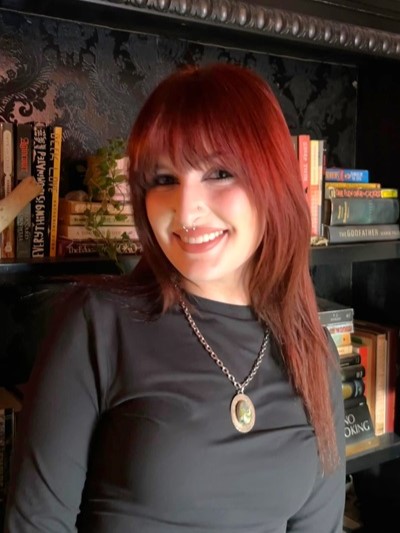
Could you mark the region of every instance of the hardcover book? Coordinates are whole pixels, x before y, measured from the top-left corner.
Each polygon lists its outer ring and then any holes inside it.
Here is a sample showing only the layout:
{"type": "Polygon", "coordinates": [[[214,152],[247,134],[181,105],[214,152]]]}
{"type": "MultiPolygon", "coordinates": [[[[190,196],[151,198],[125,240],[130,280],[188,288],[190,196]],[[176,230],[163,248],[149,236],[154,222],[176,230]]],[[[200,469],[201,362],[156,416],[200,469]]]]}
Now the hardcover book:
{"type": "MultiPolygon", "coordinates": [[[[134,226],[134,220],[133,215],[117,214],[111,215],[99,215],[98,217],[94,217],[97,221],[101,221],[102,225],[105,226],[111,225],[112,226],[119,225],[134,226]]],[[[88,216],[81,214],[66,214],[61,210],[59,214],[58,220],[60,224],[64,224],[72,226],[85,226],[88,220],[88,216]]]]}
{"type": "MultiPolygon", "coordinates": [[[[74,226],[59,224],[58,231],[59,237],[61,237],[73,240],[86,240],[95,239],[95,234],[90,229],[83,226],[74,226]]],[[[133,226],[115,225],[117,226],[102,226],[98,228],[99,232],[105,237],[112,239],[122,239],[125,232],[129,238],[133,240],[138,240],[137,228],[133,226]]]]}
{"type": "Polygon", "coordinates": [[[46,229],[48,225],[46,218],[46,197],[45,193],[46,189],[47,163],[47,129],[45,124],[41,122],[36,122],[33,127],[33,175],[42,188],[42,193],[37,196],[32,202],[32,240],[31,257],[45,257],[46,247],[46,237],[47,239],[46,229]]]}
{"type": "Polygon", "coordinates": [[[331,168],[326,168],[325,173],[325,178],[326,182],[332,181],[335,182],[339,181],[350,182],[365,183],[369,182],[369,171],[365,169],[357,169],[339,168],[333,167],[331,168]]]}
{"type": "Polygon", "coordinates": [[[364,224],[360,225],[337,226],[323,225],[323,234],[330,244],[336,244],[356,242],[368,242],[375,241],[398,240],[400,237],[400,229],[399,224],[364,224]]]}
{"type": "Polygon", "coordinates": [[[88,211],[94,213],[102,208],[107,208],[107,213],[111,215],[120,214],[133,215],[133,209],[131,204],[124,204],[117,208],[110,204],[105,206],[103,203],[99,202],[79,201],[66,199],[67,198],[59,198],[59,212],[60,216],[71,214],[84,214],[88,211]]]}
{"type": "Polygon", "coordinates": [[[329,186],[332,184],[327,184],[325,187],[325,199],[336,198],[381,198],[398,198],[398,189],[392,188],[366,188],[362,187],[350,188],[342,188],[329,186]]]}
{"type": "Polygon", "coordinates": [[[354,379],[360,379],[364,377],[365,375],[365,368],[363,365],[359,364],[350,364],[352,365],[344,366],[341,365],[341,375],[342,381],[348,381],[354,379]]]}
{"type": "Polygon", "coordinates": [[[59,194],[61,167],[62,129],[60,126],[48,126],[48,148],[47,153],[48,159],[47,166],[48,172],[46,194],[47,214],[48,224],[47,231],[49,246],[46,256],[52,257],[56,256],[58,218],[59,194]]]}
{"type": "MultiPolygon", "coordinates": [[[[0,165],[1,179],[0,186],[1,190],[0,194],[0,198],[2,198],[9,195],[15,186],[14,179],[14,125],[11,123],[2,122],[0,125],[0,165]]],[[[6,229],[4,229],[0,235],[1,236],[0,253],[0,258],[15,258],[15,221],[13,220],[6,229]]]]}
{"type": "Polygon", "coordinates": [[[324,201],[324,224],[332,226],[342,225],[363,224],[393,224],[397,222],[399,217],[399,201],[395,198],[331,198],[324,201]]]}
{"type": "MultiPolygon", "coordinates": [[[[32,123],[25,123],[16,125],[15,159],[16,186],[24,179],[32,175],[32,123]]],[[[31,205],[29,202],[16,217],[16,258],[26,259],[31,257],[31,240],[32,236],[31,227],[31,205]]]]}
{"type": "Polygon", "coordinates": [[[361,402],[354,405],[345,407],[345,429],[346,457],[377,445],[378,441],[374,431],[374,427],[372,422],[367,403],[366,403],[361,396],[361,402]]]}
{"type": "Polygon", "coordinates": [[[352,307],[341,304],[321,297],[317,297],[317,301],[318,311],[319,318],[322,325],[326,325],[350,322],[353,321],[354,315],[354,310],[352,307]]]}
{"type": "MultiPolygon", "coordinates": [[[[57,255],[61,257],[70,257],[77,256],[81,257],[88,256],[98,256],[104,254],[104,243],[92,241],[72,240],[59,237],[57,245],[57,255]]],[[[139,255],[142,253],[142,246],[139,241],[116,241],[115,243],[117,254],[126,255],[126,254],[139,255]]]]}

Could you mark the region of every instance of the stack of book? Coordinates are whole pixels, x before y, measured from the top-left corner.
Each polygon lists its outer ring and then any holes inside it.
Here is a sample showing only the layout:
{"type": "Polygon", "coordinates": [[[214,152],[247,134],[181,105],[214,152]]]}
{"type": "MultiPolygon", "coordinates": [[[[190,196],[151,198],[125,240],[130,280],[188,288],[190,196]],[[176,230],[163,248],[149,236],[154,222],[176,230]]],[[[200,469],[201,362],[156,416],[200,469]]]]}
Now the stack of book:
{"type": "MultiPolygon", "coordinates": [[[[321,324],[329,331],[336,346],[339,356],[342,384],[342,391],[345,413],[345,425],[346,455],[350,455],[379,444],[374,431],[374,427],[366,395],[366,378],[367,370],[365,359],[358,350],[353,348],[352,335],[354,331],[354,311],[351,306],[347,306],[321,298],[317,298],[321,324]]],[[[368,390],[372,389],[370,384],[368,390]]]]}
{"type": "Polygon", "coordinates": [[[311,232],[313,236],[318,236],[322,235],[323,186],[323,177],[325,172],[326,160],[326,142],[322,139],[314,139],[308,134],[291,135],[292,141],[299,164],[302,183],[310,211],[311,223],[311,232]]]}
{"type": "Polygon", "coordinates": [[[369,170],[357,169],[327,168],[325,174],[323,219],[323,235],[331,244],[353,242],[391,240],[400,239],[399,214],[398,189],[383,188],[379,182],[369,182],[369,170]]]}
{"type": "Polygon", "coordinates": [[[33,176],[42,187],[42,192],[18,214],[17,218],[1,233],[0,258],[11,258],[26,259],[40,257],[56,256],[57,220],[61,162],[62,130],[60,126],[48,125],[42,122],[32,122],[16,124],[4,122],[0,122],[0,198],[7,196],[20,182],[29,176],[33,176]]]}
{"type": "Polygon", "coordinates": [[[142,249],[134,222],[132,205],[126,203],[118,208],[108,204],[106,214],[104,214],[104,204],[100,202],[79,201],[60,198],[59,203],[58,232],[57,256],[96,256],[104,254],[104,246],[107,239],[111,239],[118,254],[140,254],[142,249]],[[89,215],[94,217],[101,210],[102,215],[98,215],[102,222],[95,231],[87,224],[89,215]]]}
{"type": "Polygon", "coordinates": [[[10,469],[15,439],[18,413],[22,410],[22,402],[17,396],[3,387],[0,387],[0,529],[1,528],[10,477],[10,469]]]}
{"type": "Polygon", "coordinates": [[[366,368],[366,388],[365,395],[370,408],[371,415],[376,435],[394,432],[395,427],[396,382],[397,370],[399,325],[389,325],[357,319],[354,324],[354,332],[352,336],[352,342],[355,350],[360,354],[366,368]]]}

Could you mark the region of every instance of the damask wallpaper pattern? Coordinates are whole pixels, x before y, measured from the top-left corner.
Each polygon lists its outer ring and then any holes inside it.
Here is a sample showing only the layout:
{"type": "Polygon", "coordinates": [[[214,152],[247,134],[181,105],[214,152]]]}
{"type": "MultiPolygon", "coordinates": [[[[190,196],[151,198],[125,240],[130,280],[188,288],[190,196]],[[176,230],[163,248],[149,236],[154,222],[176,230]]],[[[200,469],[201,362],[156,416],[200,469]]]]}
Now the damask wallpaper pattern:
{"type": "Polygon", "coordinates": [[[352,67],[300,60],[240,50],[224,48],[158,36],[117,31],[99,27],[7,12],[1,12],[0,17],[0,120],[20,122],[38,120],[63,125],[63,191],[76,186],[73,180],[76,163],[92,153],[109,138],[116,136],[126,136],[145,98],[160,80],[174,70],[186,64],[201,64],[219,61],[245,65],[254,69],[270,82],[280,101],[292,133],[308,132],[316,137],[329,139],[328,161],[332,164],[350,165],[354,162],[357,88],[357,70],[352,67]]]}
{"type": "MultiPolygon", "coordinates": [[[[313,62],[234,49],[229,49],[158,36],[115,31],[104,28],[37,17],[29,17],[2,11],[0,15],[0,120],[17,122],[40,121],[61,124],[63,129],[62,172],[62,194],[74,188],[82,188],[82,176],[77,169],[86,157],[113,136],[127,136],[137,113],[147,95],[160,80],[177,68],[186,64],[198,65],[217,61],[235,63],[253,68],[269,81],[280,101],[292,133],[309,132],[316,138],[329,139],[328,163],[351,166],[354,162],[357,94],[357,71],[354,67],[313,62]]],[[[2,347],[0,351],[0,380],[23,381],[27,378],[43,331],[45,319],[51,311],[51,303],[55,287],[18,285],[1,288],[0,321],[3,325],[2,347]]]]}

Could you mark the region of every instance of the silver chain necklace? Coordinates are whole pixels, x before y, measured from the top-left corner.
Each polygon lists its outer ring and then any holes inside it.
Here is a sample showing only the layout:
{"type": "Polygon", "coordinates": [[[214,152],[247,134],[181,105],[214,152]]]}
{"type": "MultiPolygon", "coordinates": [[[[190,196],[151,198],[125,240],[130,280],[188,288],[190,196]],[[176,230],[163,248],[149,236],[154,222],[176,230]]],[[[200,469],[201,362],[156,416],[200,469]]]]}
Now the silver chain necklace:
{"type": "Polygon", "coordinates": [[[264,357],[269,340],[270,332],[266,329],[263,341],[259,353],[248,376],[241,384],[224,364],[220,358],[216,354],[207,342],[196,324],[185,302],[180,297],[180,305],[188,322],[196,336],[211,358],[217,365],[223,373],[235,387],[236,393],[231,401],[230,410],[232,422],[235,428],[242,433],[247,433],[252,429],[255,423],[256,416],[254,404],[244,391],[255,376],[259,368],[264,357]]]}

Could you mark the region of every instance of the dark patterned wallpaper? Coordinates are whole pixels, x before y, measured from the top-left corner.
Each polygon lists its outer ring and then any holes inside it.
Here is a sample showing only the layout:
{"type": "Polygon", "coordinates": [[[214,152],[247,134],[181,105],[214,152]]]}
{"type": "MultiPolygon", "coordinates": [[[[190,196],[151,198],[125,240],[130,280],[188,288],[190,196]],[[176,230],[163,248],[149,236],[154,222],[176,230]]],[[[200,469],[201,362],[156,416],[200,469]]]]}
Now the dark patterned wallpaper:
{"type": "MultiPolygon", "coordinates": [[[[127,135],[141,105],[151,89],[165,76],[182,64],[201,64],[218,61],[229,62],[246,65],[254,69],[270,82],[280,101],[292,133],[308,132],[316,137],[327,138],[329,143],[328,163],[351,166],[354,162],[357,94],[357,70],[352,67],[320,63],[223,48],[154,36],[114,31],[108,29],[35,17],[28,17],[0,11],[0,120],[22,122],[34,120],[61,124],[63,128],[62,177],[62,192],[81,187],[81,176],[75,171],[77,164],[112,137],[127,135]]],[[[51,310],[50,301],[54,291],[44,287],[16,286],[1,288],[0,313],[3,335],[0,353],[0,379],[25,380],[43,331],[45,318],[51,310]]]]}
{"type": "Polygon", "coordinates": [[[201,64],[218,61],[242,64],[253,68],[271,83],[281,103],[292,133],[306,132],[329,140],[328,163],[351,166],[354,162],[357,88],[357,70],[351,67],[277,57],[271,55],[204,45],[176,39],[117,31],[93,26],[0,12],[0,119],[19,122],[34,120],[59,123],[64,127],[63,164],[63,192],[78,185],[74,176],[75,163],[92,153],[110,137],[127,135],[138,111],[149,92],[162,78],[183,64],[201,64]]]}

